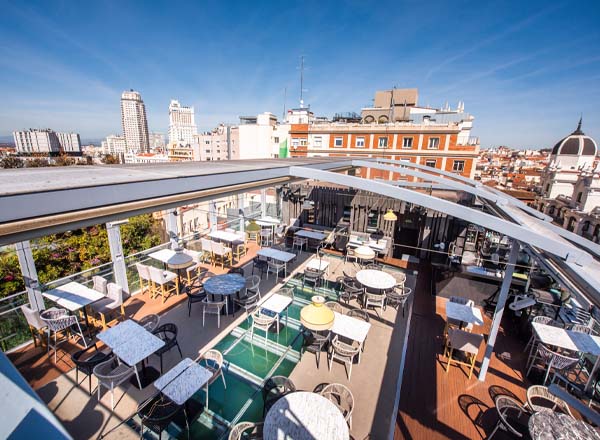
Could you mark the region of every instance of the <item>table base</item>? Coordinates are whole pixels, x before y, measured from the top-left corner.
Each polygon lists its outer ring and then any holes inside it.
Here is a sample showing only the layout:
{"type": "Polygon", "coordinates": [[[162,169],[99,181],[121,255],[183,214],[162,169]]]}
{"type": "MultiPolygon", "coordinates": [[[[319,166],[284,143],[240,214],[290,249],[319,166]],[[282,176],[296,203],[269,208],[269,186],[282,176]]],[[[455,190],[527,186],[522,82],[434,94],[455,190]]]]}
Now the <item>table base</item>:
{"type": "MultiPolygon", "coordinates": [[[[138,372],[142,388],[142,389],[153,383],[157,379],[160,377],[160,372],[156,369],[152,367],[146,367],[144,368],[138,369],[138,372]]],[[[134,374],[130,381],[132,385],[136,388],[140,389],[138,383],[137,378],[134,374]]]]}

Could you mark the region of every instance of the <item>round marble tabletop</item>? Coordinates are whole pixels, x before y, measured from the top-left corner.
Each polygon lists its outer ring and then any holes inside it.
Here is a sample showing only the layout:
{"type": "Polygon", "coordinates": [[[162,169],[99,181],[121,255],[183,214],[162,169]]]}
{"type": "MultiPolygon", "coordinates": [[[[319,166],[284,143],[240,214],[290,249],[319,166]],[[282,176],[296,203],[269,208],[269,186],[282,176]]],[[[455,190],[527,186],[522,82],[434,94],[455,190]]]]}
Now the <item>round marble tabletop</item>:
{"type": "Polygon", "coordinates": [[[593,428],[589,425],[566,414],[555,412],[549,409],[533,414],[530,418],[528,424],[529,429],[532,439],[537,440],[563,440],[595,439],[600,440],[600,434],[593,428]]]}
{"type": "Polygon", "coordinates": [[[369,247],[367,246],[358,246],[358,247],[354,249],[354,252],[357,257],[361,259],[371,259],[375,258],[375,251],[369,247]]]}
{"type": "Polygon", "coordinates": [[[349,440],[348,426],[341,412],[332,402],[318,394],[309,392],[294,392],[278,400],[271,408],[267,414],[264,425],[263,436],[264,440],[285,440],[289,439],[300,440],[349,440]]]}
{"type": "Polygon", "coordinates": [[[367,269],[359,271],[356,275],[356,279],[363,285],[370,288],[384,290],[393,288],[397,283],[393,276],[385,272],[378,270],[367,269]]]}
{"type": "Polygon", "coordinates": [[[238,274],[226,274],[224,275],[218,275],[210,278],[204,282],[204,289],[208,294],[223,295],[231,295],[237,293],[245,287],[246,281],[242,275],[238,274]]]}

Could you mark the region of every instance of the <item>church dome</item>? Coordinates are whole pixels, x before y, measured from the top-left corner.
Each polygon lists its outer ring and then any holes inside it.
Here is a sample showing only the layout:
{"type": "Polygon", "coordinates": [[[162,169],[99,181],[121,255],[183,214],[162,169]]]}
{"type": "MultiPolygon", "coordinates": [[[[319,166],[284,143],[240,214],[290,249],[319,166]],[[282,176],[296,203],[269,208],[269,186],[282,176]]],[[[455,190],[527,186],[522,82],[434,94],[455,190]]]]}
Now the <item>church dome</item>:
{"type": "Polygon", "coordinates": [[[584,156],[595,156],[597,152],[597,143],[590,137],[585,135],[581,130],[582,120],[580,119],[577,128],[573,133],[559,141],[553,148],[552,153],[553,156],[561,155],[584,156]]]}

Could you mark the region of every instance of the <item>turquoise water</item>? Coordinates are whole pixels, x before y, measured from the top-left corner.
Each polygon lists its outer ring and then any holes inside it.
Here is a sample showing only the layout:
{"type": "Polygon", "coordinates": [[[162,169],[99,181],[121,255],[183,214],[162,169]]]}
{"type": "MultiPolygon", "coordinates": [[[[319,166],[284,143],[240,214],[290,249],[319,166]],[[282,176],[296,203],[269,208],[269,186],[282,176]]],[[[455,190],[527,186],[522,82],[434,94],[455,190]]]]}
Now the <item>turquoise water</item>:
{"type": "MultiPolygon", "coordinates": [[[[299,330],[300,310],[309,303],[313,295],[318,294],[329,300],[337,300],[337,285],[333,283],[314,289],[308,285],[303,288],[301,275],[287,281],[286,287],[294,287],[294,302],[288,307],[289,324],[286,326],[286,313],[280,316],[281,327],[279,333],[272,331],[267,334],[267,344],[265,348],[265,333],[257,330],[251,342],[249,330],[250,320],[244,321],[214,347],[224,355],[226,388],[219,378],[209,387],[209,408],[190,421],[190,438],[207,439],[227,439],[229,425],[242,421],[251,421],[258,422],[263,420],[263,402],[261,390],[262,384],[265,379],[274,375],[290,376],[299,359],[302,340],[299,330]]],[[[171,436],[183,439],[187,439],[187,432],[175,429],[168,429],[171,436]]],[[[199,404],[204,404],[205,400],[204,390],[200,390],[193,398],[199,404]]],[[[392,272],[395,268],[385,267],[392,272]]]]}

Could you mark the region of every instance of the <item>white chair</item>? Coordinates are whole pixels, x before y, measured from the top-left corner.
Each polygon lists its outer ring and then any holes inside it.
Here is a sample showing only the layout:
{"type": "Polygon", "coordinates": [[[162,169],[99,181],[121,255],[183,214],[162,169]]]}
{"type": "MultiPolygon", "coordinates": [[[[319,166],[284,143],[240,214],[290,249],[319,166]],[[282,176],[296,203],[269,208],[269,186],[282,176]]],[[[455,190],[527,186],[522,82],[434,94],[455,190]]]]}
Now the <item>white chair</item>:
{"type": "Polygon", "coordinates": [[[279,275],[279,274],[282,270],[284,273],[284,278],[287,277],[287,266],[285,262],[281,262],[277,260],[272,259],[267,262],[267,269],[266,276],[267,274],[267,279],[268,281],[269,274],[270,272],[275,274],[276,276],[276,280],[278,279],[279,275]]]}
{"type": "Polygon", "coordinates": [[[337,383],[333,383],[326,386],[320,393],[321,395],[329,400],[336,405],[344,417],[350,428],[352,428],[352,414],[354,407],[354,398],[352,392],[345,385],[337,383]]]}
{"type": "Polygon", "coordinates": [[[253,294],[258,294],[260,299],[261,297],[260,287],[261,277],[257,275],[251,275],[247,277],[245,277],[246,282],[245,287],[246,291],[246,295],[249,296],[253,294]]]}
{"type": "Polygon", "coordinates": [[[108,291],[107,298],[102,299],[91,304],[91,307],[94,312],[100,316],[100,320],[103,328],[105,331],[107,328],[107,323],[112,321],[107,320],[107,317],[117,314],[116,320],[117,319],[120,311],[120,317],[124,319],[125,315],[123,300],[123,292],[121,287],[114,283],[108,283],[108,291]]]}
{"type": "Polygon", "coordinates": [[[255,329],[258,330],[264,331],[265,335],[265,347],[267,346],[268,338],[268,330],[273,324],[276,320],[276,316],[272,315],[262,314],[260,308],[251,314],[252,319],[251,336],[251,342],[253,341],[254,333],[255,329]]]}
{"type": "Polygon", "coordinates": [[[174,273],[169,271],[165,271],[151,266],[148,266],[152,283],[153,283],[153,299],[160,294],[164,303],[171,294],[177,294],[179,290],[178,276],[174,273]]]}
{"type": "Polygon", "coordinates": [[[386,296],[384,293],[378,294],[380,293],[374,293],[366,291],[363,296],[364,300],[364,306],[366,310],[371,306],[375,307],[379,307],[383,310],[385,310],[386,300],[386,296]]]}
{"type": "Polygon", "coordinates": [[[296,248],[300,251],[302,251],[304,247],[307,247],[308,243],[308,239],[304,237],[294,236],[293,241],[292,249],[296,249],[296,248]]]}
{"type": "Polygon", "coordinates": [[[339,340],[336,334],[330,344],[331,347],[328,361],[329,371],[331,371],[331,367],[334,360],[339,360],[346,366],[348,380],[350,380],[352,367],[355,358],[360,352],[360,346],[357,342],[353,342],[352,345],[343,342],[339,340]]]}
{"type": "Polygon", "coordinates": [[[228,247],[225,247],[222,243],[214,242],[213,241],[212,246],[213,264],[216,265],[219,261],[224,269],[225,262],[228,262],[230,266],[233,265],[233,256],[232,249],[228,247]]]}
{"type": "Polygon", "coordinates": [[[136,376],[140,389],[142,388],[138,373],[135,366],[131,367],[119,362],[115,357],[98,365],[94,368],[93,373],[98,378],[98,399],[100,402],[101,396],[101,387],[103,386],[108,389],[110,389],[111,395],[111,408],[114,412],[114,388],[127,381],[133,376],[136,376]]]}
{"type": "Polygon", "coordinates": [[[68,341],[69,337],[69,333],[74,332],[73,336],[79,336],[83,342],[84,346],[87,348],[87,342],[84,337],[79,323],[75,315],[68,315],[66,310],[62,309],[50,309],[40,313],[40,319],[47,325],[48,343],[47,350],[49,354],[50,348],[52,348],[54,352],[54,362],[57,363],[57,349],[59,344],[68,341]],[[66,332],[65,338],[61,341],[58,340],[58,334],[66,332]],[[54,333],[54,344],[51,343],[51,334],[54,333]]]}
{"type": "Polygon", "coordinates": [[[34,342],[34,346],[37,347],[39,339],[40,346],[44,344],[44,340],[43,336],[46,330],[47,326],[45,322],[41,319],[39,311],[34,310],[26,305],[22,305],[21,309],[25,317],[29,327],[34,342]]]}
{"type": "Polygon", "coordinates": [[[213,259],[212,248],[213,243],[210,239],[202,238],[201,239],[201,250],[202,254],[201,257],[202,261],[207,261],[207,258],[209,263],[212,263],[213,259]]]}
{"type": "Polygon", "coordinates": [[[225,228],[224,231],[228,233],[235,233],[236,231],[232,228],[225,228]]]}
{"type": "Polygon", "coordinates": [[[150,273],[147,265],[137,262],[139,263],[135,263],[136,268],[138,273],[140,289],[140,293],[144,294],[142,293],[147,289],[152,296],[152,283],[150,273]]]}
{"type": "Polygon", "coordinates": [[[97,276],[93,276],[93,289],[103,294],[103,295],[107,295],[108,292],[107,287],[108,281],[104,278],[100,276],[96,275],[97,276]]]}
{"type": "Polygon", "coordinates": [[[208,297],[201,301],[203,308],[203,312],[202,316],[203,328],[205,324],[205,317],[206,313],[213,314],[217,315],[218,323],[218,328],[220,328],[220,316],[222,311],[226,304],[226,301],[211,301],[208,297]]]}
{"type": "Polygon", "coordinates": [[[224,362],[222,353],[215,349],[211,349],[206,352],[200,357],[199,364],[203,367],[207,369],[213,374],[205,386],[206,401],[205,406],[208,410],[209,402],[209,385],[213,384],[220,376],[222,380],[224,388],[226,389],[226,382],[225,377],[223,371],[223,366],[224,362]]]}
{"type": "Polygon", "coordinates": [[[272,235],[270,227],[269,229],[261,229],[260,234],[260,246],[263,247],[267,247],[271,245],[272,243],[272,235]]]}
{"type": "Polygon", "coordinates": [[[344,262],[346,263],[351,262],[358,262],[358,257],[357,257],[353,248],[349,246],[346,246],[346,250],[344,258],[344,262]]]}

